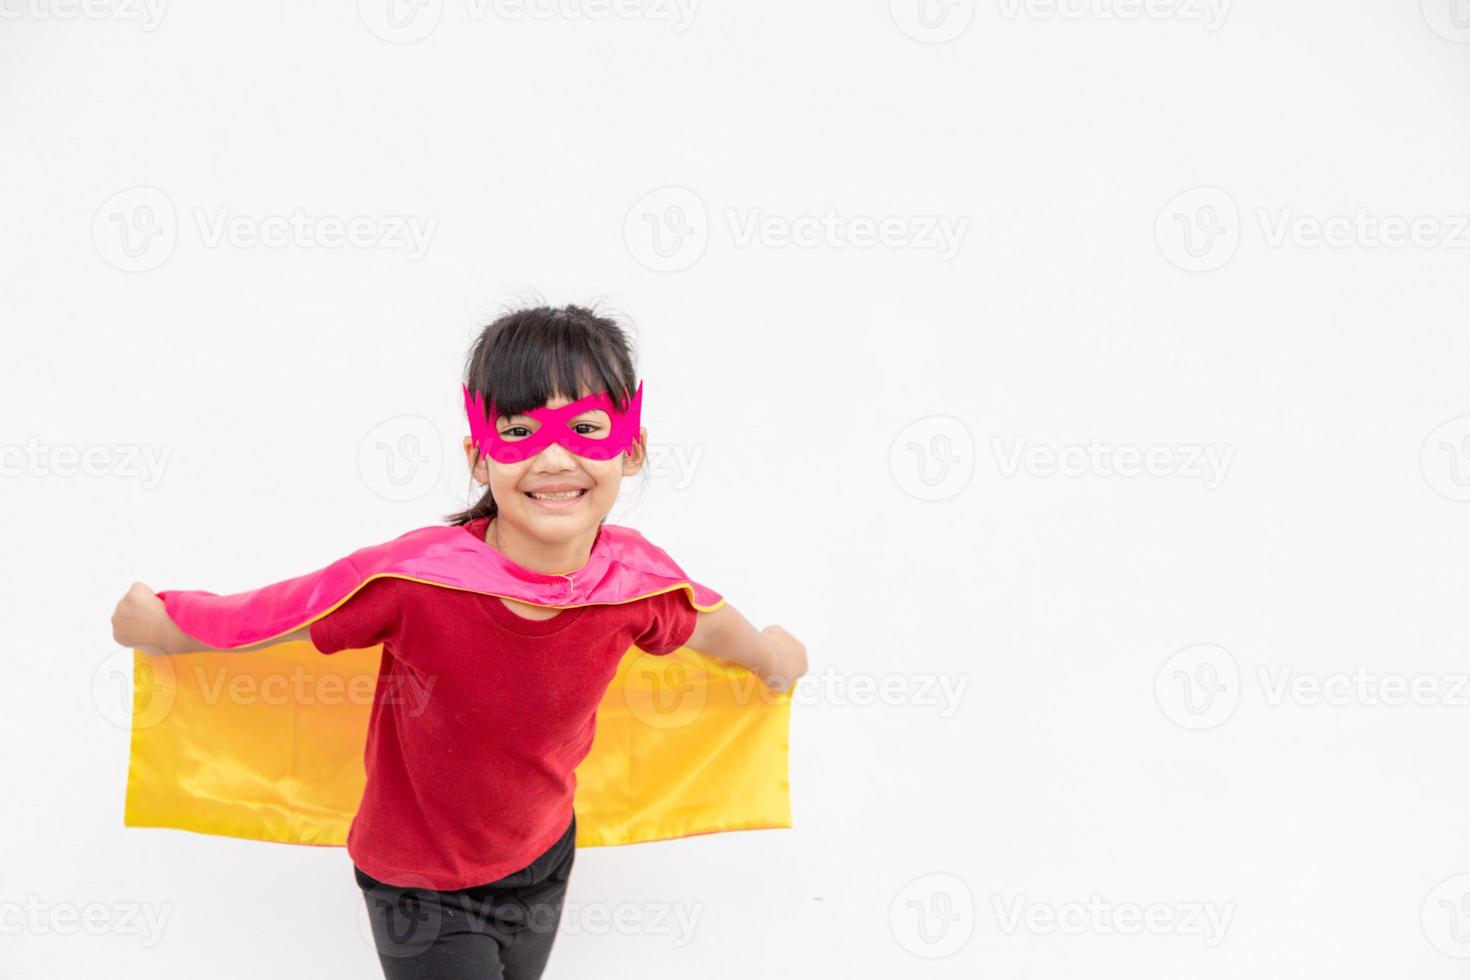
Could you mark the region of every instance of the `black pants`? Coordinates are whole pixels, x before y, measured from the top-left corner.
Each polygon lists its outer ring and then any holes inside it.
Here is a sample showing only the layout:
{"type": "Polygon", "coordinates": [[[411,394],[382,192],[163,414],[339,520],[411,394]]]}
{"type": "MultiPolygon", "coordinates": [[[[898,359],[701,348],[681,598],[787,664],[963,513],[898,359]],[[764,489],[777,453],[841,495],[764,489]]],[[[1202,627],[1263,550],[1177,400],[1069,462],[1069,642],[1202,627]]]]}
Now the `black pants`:
{"type": "Polygon", "coordinates": [[[386,980],[535,980],[542,975],[560,922],[564,897],[575,856],[576,814],[560,840],[525,868],[492,883],[451,891],[391,886],[373,879],[354,865],[356,880],[364,893],[378,954],[386,980]]]}

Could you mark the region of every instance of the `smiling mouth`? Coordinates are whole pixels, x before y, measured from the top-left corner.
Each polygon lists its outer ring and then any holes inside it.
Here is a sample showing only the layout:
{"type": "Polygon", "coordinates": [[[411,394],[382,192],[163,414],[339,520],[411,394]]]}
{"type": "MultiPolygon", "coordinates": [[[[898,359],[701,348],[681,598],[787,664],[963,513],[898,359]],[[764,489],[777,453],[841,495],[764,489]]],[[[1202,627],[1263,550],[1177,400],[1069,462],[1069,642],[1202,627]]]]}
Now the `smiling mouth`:
{"type": "Polygon", "coordinates": [[[526,496],[536,500],[549,501],[567,501],[579,498],[587,492],[584,488],[579,490],[550,493],[534,492],[526,492],[526,496]]]}

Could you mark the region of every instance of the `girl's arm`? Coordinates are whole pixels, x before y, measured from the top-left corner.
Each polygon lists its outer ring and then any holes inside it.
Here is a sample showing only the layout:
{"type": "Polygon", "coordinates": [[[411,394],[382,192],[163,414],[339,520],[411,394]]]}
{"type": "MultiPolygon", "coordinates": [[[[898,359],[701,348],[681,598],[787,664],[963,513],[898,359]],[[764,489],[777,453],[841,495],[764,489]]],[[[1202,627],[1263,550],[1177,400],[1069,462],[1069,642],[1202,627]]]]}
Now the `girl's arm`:
{"type": "Polygon", "coordinates": [[[698,613],[694,632],[684,645],[703,654],[735,663],[755,673],[768,688],[777,691],[786,691],[808,670],[805,646],[779,625],[770,625],[759,631],[736,609],[727,602],[714,611],[698,613]]]}
{"type": "Polygon", "coordinates": [[[224,649],[209,646],[185,634],[168,616],[164,603],[145,583],[135,582],[117,605],[111,620],[115,642],[123,646],[142,650],[152,654],[176,654],[205,651],[224,652],[247,652],[289,641],[310,641],[309,627],[303,627],[286,635],[249,646],[224,649]]]}

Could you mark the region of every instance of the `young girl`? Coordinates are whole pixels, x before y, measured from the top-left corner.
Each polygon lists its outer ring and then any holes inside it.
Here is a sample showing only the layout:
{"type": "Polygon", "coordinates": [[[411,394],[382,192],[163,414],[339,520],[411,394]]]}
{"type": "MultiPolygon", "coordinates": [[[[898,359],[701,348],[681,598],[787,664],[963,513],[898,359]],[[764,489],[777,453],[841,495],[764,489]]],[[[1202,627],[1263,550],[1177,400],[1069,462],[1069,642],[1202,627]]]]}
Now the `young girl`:
{"type": "MultiPolygon", "coordinates": [[[[773,690],[786,691],[807,670],[805,647],[778,625],[758,630],[727,602],[710,612],[696,612],[682,589],[627,602],[557,608],[393,577],[375,578],[329,614],[272,643],[306,639],[324,654],[384,645],[380,674],[386,680],[435,680],[425,704],[375,701],[369,725],[364,793],[346,841],[386,978],[539,978],[552,947],[575,854],[574,771],[592,745],[596,709],[629,645],[660,655],[684,647],[746,667],[773,690]]],[[[619,445],[632,400],[641,395],[626,336],[616,323],[579,306],[522,308],[486,326],[468,354],[466,392],[494,406],[493,431],[463,440],[470,473],[485,490],[478,503],[447,520],[525,570],[563,576],[586,566],[624,477],[638,473],[646,458],[647,429],[638,427],[616,454],[599,450],[598,441],[619,445]],[[570,425],[575,438],[534,439],[543,422],[570,425]],[[568,420],[546,414],[587,398],[568,420]]],[[[151,589],[135,582],[112,617],[118,643],[163,654],[213,650],[181,632],[151,589]]]]}

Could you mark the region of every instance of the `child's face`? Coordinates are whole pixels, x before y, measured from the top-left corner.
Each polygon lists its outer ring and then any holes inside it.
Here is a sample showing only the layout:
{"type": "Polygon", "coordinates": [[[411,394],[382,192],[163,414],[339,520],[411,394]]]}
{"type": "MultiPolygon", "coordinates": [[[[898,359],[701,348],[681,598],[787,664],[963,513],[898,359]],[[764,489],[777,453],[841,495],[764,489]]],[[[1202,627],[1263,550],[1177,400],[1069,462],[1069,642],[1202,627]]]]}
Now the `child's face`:
{"type": "MultiPolygon", "coordinates": [[[[638,443],[609,460],[593,460],[573,453],[553,442],[536,454],[518,462],[504,463],[477,454],[472,438],[466,435],[463,443],[470,469],[476,481],[489,486],[497,505],[498,519],[546,542],[566,542],[596,528],[609,513],[617,497],[622,477],[638,473],[646,456],[646,428],[640,427],[638,443]],[[531,495],[564,489],[582,491],[573,498],[544,500],[531,495]]],[[[576,416],[567,423],[589,439],[604,438],[611,433],[609,414],[596,408],[576,416]]],[[[518,441],[537,431],[540,421],[527,415],[501,416],[495,420],[496,430],[504,441],[518,441]]],[[[544,405],[551,410],[569,404],[576,399],[555,397],[544,405]]]]}

